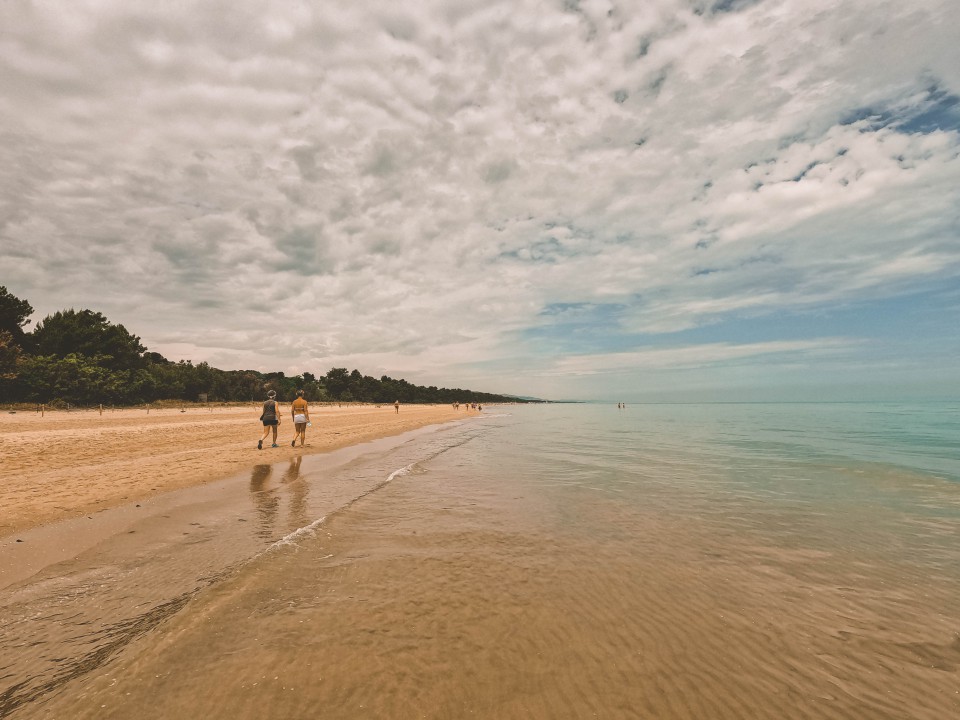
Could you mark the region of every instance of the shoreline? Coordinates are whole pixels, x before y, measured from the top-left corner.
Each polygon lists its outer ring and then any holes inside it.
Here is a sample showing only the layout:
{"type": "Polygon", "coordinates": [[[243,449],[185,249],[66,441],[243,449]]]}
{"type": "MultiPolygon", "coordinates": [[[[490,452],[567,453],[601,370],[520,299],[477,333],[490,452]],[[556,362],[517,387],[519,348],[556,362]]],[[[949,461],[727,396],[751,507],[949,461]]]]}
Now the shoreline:
{"type": "MultiPolygon", "coordinates": [[[[163,548],[163,556],[188,557],[194,551],[182,544],[184,537],[206,533],[218,563],[229,553],[235,561],[247,559],[263,551],[263,532],[252,533],[235,523],[268,518],[273,503],[288,503],[296,496],[300,514],[292,525],[272,527],[270,531],[270,543],[281,541],[286,533],[303,531],[305,527],[342,508],[369,490],[363,479],[348,476],[345,482],[338,474],[345,467],[392,452],[410,442],[457,425],[463,420],[427,425],[394,435],[358,442],[332,451],[268,456],[263,461],[219,479],[124,502],[87,515],[81,515],[26,529],[0,539],[0,590],[30,593],[35,583],[61,582],[79,572],[83,573],[143,553],[145,547],[163,548]]],[[[195,580],[191,571],[177,571],[177,582],[195,580]]],[[[196,555],[187,563],[196,571],[196,555]]]]}
{"type": "Polygon", "coordinates": [[[176,490],[208,484],[233,476],[258,464],[279,462],[297,455],[319,454],[425,427],[477,416],[478,412],[462,407],[458,410],[448,405],[402,405],[398,414],[392,406],[367,405],[340,407],[319,404],[311,407],[312,427],[308,429],[305,447],[290,447],[294,429],[289,417],[289,404],[282,404],[277,448],[256,449],[263,429],[258,420],[261,405],[236,407],[123,409],[74,411],[21,412],[0,414],[0,477],[7,479],[0,487],[0,540],[30,529],[81,517],[176,490]]]}

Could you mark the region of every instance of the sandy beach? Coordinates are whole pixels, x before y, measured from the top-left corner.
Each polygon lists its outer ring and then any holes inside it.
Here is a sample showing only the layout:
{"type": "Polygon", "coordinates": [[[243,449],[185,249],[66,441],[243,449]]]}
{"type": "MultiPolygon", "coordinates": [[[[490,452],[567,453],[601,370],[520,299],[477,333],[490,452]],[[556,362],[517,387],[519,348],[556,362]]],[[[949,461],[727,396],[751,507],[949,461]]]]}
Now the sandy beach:
{"type": "MultiPolygon", "coordinates": [[[[178,413],[62,415],[5,426],[5,449],[34,442],[33,464],[22,449],[14,457],[52,496],[58,482],[43,475],[43,459],[62,460],[65,446],[80,458],[49,470],[64,485],[63,497],[79,504],[84,484],[116,506],[0,537],[0,718],[230,718],[498,718],[631,718],[756,720],[939,720],[960,714],[960,619],[957,535],[960,519],[960,474],[923,471],[932,460],[882,434],[904,411],[877,407],[647,406],[629,414],[605,406],[550,404],[471,413],[441,407],[316,409],[309,452],[289,449],[290,426],[280,428],[287,446],[257,452],[256,409],[178,413]],[[844,459],[864,437],[877,448],[904,450],[889,463],[844,459]],[[785,453],[784,436],[767,427],[788,427],[805,452],[785,453]],[[121,454],[98,466],[94,444],[121,454]],[[196,479],[202,463],[216,480],[196,479]],[[156,493],[133,503],[133,492],[156,493]]],[[[956,427],[932,421],[922,440],[949,462],[956,427]]],[[[39,518],[45,503],[17,496],[23,517],[39,518]]]]}
{"type": "Polygon", "coordinates": [[[478,414],[462,406],[459,410],[446,405],[402,405],[398,414],[392,406],[313,406],[305,448],[289,446],[294,434],[288,404],[281,404],[284,418],[279,430],[279,448],[256,449],[261,432],[259,404],[245,407],[220,407],[176,409],[138,409],[70,411],[0,413],[0,537],[61,520],[78,517],[166,492],[219,480],[258,463],[278,462],[296,454],[322,453],[359,443],[478,414]]]}

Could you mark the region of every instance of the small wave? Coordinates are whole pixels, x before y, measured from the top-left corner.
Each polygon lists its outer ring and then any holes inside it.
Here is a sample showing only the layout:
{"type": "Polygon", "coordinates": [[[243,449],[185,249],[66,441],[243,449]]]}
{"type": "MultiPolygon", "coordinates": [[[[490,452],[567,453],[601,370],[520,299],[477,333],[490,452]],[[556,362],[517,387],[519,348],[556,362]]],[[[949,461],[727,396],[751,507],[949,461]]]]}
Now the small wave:
{"type": "Polygon", "coordinates": [[[325,521],[327,516],[323,516],[309,524],[295,530],[271,544],[264,552],[268,552],[281,547],[292,545],[296,545],[298,540],[308,535],[312,536],[315,532],[325,521]]]}
{"type": "Polygon", "coordinates": [[[389,483],[390,482],[397,477],[403,476],[409,474],[412,469],[417,463],[411,463],[411,464],[396,470],[391,473],[386,479],[383,484],[389,483]]]}
{"type": "MultiPolygon", "coordinates": [[[[268,553],[287,547],[298,546],[298,541],[306,537],[313,536],[318,528],[326,522],[328,516],[324,515],[316,520],[287,534],[264,549],[248,560],[252,561],[268,553]]],[[[351,506],[356,502],[379,489],[396,478],[409,474],[417,463],[411,463],[392,472],[382,481],[368,491],[361,494],[335,512],[339,512],[351,506]]]]}

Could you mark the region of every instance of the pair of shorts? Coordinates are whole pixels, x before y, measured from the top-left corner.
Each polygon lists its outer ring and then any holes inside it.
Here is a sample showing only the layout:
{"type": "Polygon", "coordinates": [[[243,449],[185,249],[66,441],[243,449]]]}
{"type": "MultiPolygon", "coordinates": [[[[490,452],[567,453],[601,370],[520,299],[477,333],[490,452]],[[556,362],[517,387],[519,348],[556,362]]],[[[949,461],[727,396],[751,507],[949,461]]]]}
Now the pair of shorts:
{"type": "Polygon", "coordinates": [[[294,423],[298,425],[305,424],[307,423],[306,415],[302,414],[295,414],[294,419],[294,423]]]}
{"type": "Polygon", "coordinates": [[[270,420],[267,419],[263,420],[263,426],[266,427],[271,426],[275,426],[279,425],[279,421],[276,419],[270,420]]]}

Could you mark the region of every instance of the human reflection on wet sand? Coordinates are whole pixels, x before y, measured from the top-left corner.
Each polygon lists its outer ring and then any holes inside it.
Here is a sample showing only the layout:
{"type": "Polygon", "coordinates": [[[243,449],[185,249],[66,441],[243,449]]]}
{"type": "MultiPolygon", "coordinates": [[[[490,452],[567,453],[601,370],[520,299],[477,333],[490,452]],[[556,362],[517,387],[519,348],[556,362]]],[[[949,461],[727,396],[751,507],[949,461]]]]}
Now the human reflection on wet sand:
{"type": "Polygon", "coordinates": [[[273,472],[272,466],[267,464],[254,465],[251,476],[250,485],[251,496],[258,516],[258,526],[257,535],[266,541],[273,538],[273,527],[275,523],[279,504],[279,498],[265,488],[273,472]]]}
{"type": "Polygon", "coordinates": [[[288,528],[282,533],[277,526],[281,497],[277,494],[279,487],[270,487],[270,480],[273,475],[273,465],[263,464],[254,466],[251,474],[250,485],[251,498],[258,517],[257,536],[265,540],[275,540],[277,536],[307,525],[311,522],[307,507],[309,487],[305,478],[299,474],[303,457],[299,455],[291,458],[289,466],[283,473],[280,483],[285,486],[288,493],[283,493],[289,497],[289,513],[288,528]]]}
{"type": "Polygon", "coordinates": [[[308,485],[305,478],[300,476],[300,471],[302,456],[299,455],[291,459],[290,464],[283,477],[283,483],[289,485],[290,496],[289,521],[291,529],[303,527],[310,523],[307,512],[308,485]]]}

